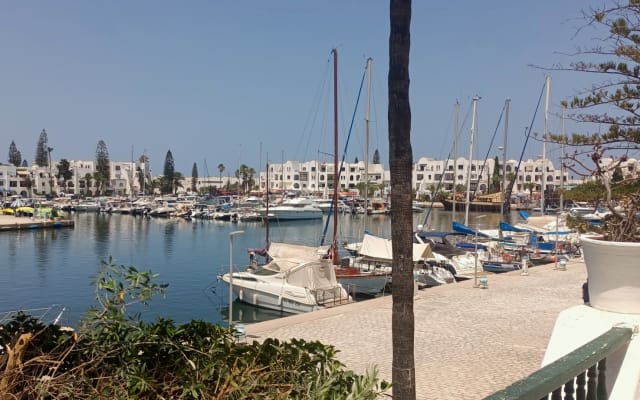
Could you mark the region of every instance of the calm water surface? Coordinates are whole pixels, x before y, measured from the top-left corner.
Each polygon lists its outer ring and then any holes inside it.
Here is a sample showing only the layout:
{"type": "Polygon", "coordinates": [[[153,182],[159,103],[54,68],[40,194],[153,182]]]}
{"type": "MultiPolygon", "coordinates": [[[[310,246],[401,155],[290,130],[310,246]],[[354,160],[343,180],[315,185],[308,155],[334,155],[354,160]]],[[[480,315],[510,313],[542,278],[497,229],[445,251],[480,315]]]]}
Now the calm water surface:
{"type": "MultiPolygon", "coordinates": [[[[94,302],[95,292],[90,279],[100,269],[101,261],[113,257],[116,263],[158,273],[158,282],[169,284],[165,297],[155,297],[143,315],[146,320],[161,316],[182,323],[195,319],[224,324],[228,317],[228,287],[217,279],[218,274],[227,272],[232,260],[235,268],[243,268],[248,264],[247,248],[263,246],[265,238],[265,226],[260,223],[236,223],[213,221],[186,221],[179,219],[147,219],[125,215],[106,215],[90,213],[76,213],[72,217],[75,221],[75,228],[0,232],[0,311],[47,307],[55,303],[66,307],[65,322],[74,325],[94,302]],[[231,259],[229,234],[237,229],[245,232],[234,237],[233,255],[231,259]]],[[[270,240],[313,245],[319,244],[326,221],[326,217],[321,221],[297,221],[270,224],[270,240]]],[[[380,236],[390,237],[390,216],[340,216],[338,237],[340,242],[361,239],[365,217],[367,231],[380,236]]],[[[252,322],[280,317],[280,313],[258,309],[235,302],[233,310],[234,318],[245,322],[252,322]]],[[[435,208],[431,213],[429,225],[434,229],[451,230],[451,213],[435,208]]],[[[482,217],[470,212],[469,225],[495,228],[502,217],[498,214],[486,214],[482,217]]],[[[423,223],[426,213],[414,214],[414,226],[423,223]]],[[[329,224],[328,241],[332,236],[332,224],[329,224]]],[[[457,219],[463,219],[465,214],[457,213],[457,219]]]]}

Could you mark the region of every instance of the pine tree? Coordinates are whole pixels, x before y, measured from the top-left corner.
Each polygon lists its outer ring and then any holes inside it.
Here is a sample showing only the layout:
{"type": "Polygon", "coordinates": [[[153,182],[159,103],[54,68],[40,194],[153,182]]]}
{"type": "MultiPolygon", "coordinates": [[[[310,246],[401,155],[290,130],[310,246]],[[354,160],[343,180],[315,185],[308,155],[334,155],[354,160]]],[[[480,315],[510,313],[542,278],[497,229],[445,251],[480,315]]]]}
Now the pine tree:
{"type": "Polygon", "coordinates": [[[104,188],[110,181],[110,162],[107,147],[104,141],[100,140],[97,145],[96,152],[96,171],[94,175],[94,180],[96,181],[97,193],[101,194],[104,188]]]}
{"type": "Polygon", "coordinates": [[[17,167],[21,166],[22,160],[21,153],[17,148],[14,141],[12,141],[9,148],[8,161],[11,164],[17,167]]]}
{"type": "Polygon", "coordinates": [[[170,150],[168,150],[166,154],[163,173],[163,187],[161,190],[163,194],[173,193],[173,186],[175,171],[174,159],[170,150]]]}
{"type": "Polygon", "coordinates": [[[193,192],[197,192],[197,188],[198,170],[197,165],[194,161],[192,169],[191,182],[191,189],[193,192]]]}
{"type": "Polygon", "coordinates": [[[40,134],[40,136],[37,145],[35,159],[35,164],[41,167],[47,167],[49,162],[48,153],[48,140],[47,133],[44,128],[40,134]]]}
{"type": "Polygon", "coordinates": [[[377,148],[374,152],[372,162],[374,164],[380,164],[380,155],[378,150],[377,148]]]}

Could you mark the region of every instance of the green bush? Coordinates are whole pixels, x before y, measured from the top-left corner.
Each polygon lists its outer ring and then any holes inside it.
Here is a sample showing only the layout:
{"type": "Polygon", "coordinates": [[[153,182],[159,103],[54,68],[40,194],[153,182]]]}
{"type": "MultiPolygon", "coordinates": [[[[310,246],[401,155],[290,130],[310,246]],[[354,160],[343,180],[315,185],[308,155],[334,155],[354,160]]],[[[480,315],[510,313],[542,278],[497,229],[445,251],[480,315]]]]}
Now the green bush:
{"type": "Polygon", "coordinates": [[[0,371],[7,370],[7,349],[14,349],[17,341],[31,334],[26,350],[20,355],[21,368],[10,368],[2,377],[0,392],[18,398],[131,399],[161,398],[274,399],[374,399],[390,387],[385,381],[379,382],[375,367],[362,376],[346,370],[343,364],[336,359],[337,349],[321,343],[294,339],[289,342],[268,339],[261,343],[237,343],[233,334],[229,329],[203,321],[196,320],[177,326],[172,320],[160,318],[151,323],[142,321],[139,314],[129,314],[126,308],[134,304],[148,304],[153,295],[163,294],[167,286],[154,283],[155,275],[149,272],[139,272],[133,267],[117,266],[110,258],[95,278],[97,307],[89,311],[77,331],[67,332],[54,325],[44,325],[34,318],[20,314],[0,327],[0,356],[0,371]]]}

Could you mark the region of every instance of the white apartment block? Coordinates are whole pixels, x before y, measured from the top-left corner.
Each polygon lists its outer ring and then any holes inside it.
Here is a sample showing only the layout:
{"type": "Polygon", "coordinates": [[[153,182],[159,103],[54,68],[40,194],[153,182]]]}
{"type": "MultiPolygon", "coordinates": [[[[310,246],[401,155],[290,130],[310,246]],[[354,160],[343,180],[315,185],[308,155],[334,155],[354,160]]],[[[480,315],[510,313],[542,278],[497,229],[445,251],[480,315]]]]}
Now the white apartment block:
{"type": "MultiPolygon", "coordinates": [[[[335,167],[333,162],[323,162],[314,160],[306,162],[290,161],[268,165],[268,171],[260,171],[257,183],[260,191],[264,193],[267,189],[267,181],[269,192],[285,192],[289,191],[307,193],[305,194],[325,195],[334,191],[335,167]]],[[[338,181],[338,189],[342,192],[357,192],[357,185],[365,180],[365,163],[363,161],[356,163],[345,163],[341,165],[338,181]]],[[[389,172],[385,171],[382,164],[368,164],[368,183],[389,187],[389,172]]]]}
{"type": "MultiPolygon", "coordinates": [[[[74,195],[91,196],[95,194],[97,190],[96,183],[93,177],[95,170],[95,161],[69,160],[72,178],[66,181],[56,178],[58,171],[56,162],[51,168],[34,165],[27,167],[16,167],[12,165],[0,164],[0,192],[6,193],[11,192],[26,197],[31,197],[37,195],[57,195],[61,192],[74,195]]],[[[110,161],[110,180],[104,190],[104,194],[124,196],[136,195],[143,190],[141,184],[148,184],[151,180],[150,171],[145,163],[127,162],[118,162],[110,161]],[[139,177],[142,172],[146,177],[143,182],[139,177]]]]}
{"type": "MultiPolygon", "coordinates": [[[[413,177],[413,187],[420,194],[430,194],[431,189],[438,188],[439,182],[441,191],[451,192],[456,185],[467,186],[469,172],[470,174],[470,189],[475,190],[479,193],[486,193],[490,185],[494,170],[495,159],[481,160],[474,160],[470,163],[464,158],[448,161],[422,157],[414,164],[413,177]]],[[[564,171],[564,183],[561,178],[561,171],[556,169],[550,159],[540,159],[534,160],[528,159],[521,162],[511,193],[529,193],[529,184],[533,184],[531,190],[535,192],[541,192],[544,178],[545,188],[548,192],[559,188],[563,185],[576,184],[575,180],[569,181],[567,171],[564,171]]],[[[518,160],[507,160],[505,168],[507,180],[514,174],[518,165],[518,160]]]]}

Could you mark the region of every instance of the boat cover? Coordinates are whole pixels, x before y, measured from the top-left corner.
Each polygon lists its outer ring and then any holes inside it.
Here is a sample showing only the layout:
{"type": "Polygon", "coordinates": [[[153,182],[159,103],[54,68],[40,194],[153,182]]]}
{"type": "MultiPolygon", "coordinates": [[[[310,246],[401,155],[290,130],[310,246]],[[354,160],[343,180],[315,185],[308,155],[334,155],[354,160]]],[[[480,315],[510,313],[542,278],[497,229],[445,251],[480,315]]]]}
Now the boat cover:
{"type": "Polygon", "coordinates": [[[459,222],[453,220],[452,225],[453,231],[458,232],[464,233],[468,235],[476,235],[480,237],[484,237],[489,238],[490,236],[485,233],[482,232],[471,228],[459,222]]]}
{"type": "Polygon", "coordinates": [[[500,221],[499,225],[499,229],[502,231],[514,232],[527,233],[533,233],[534,231],[530,229],[522,228],[515,227],[504,221],[500,221]]]}
{"type": "MultiPolygon", "coordinates": [[[[368,260],[385,262],[389,262],[393,260],[392,247],[392,240],[387,239],[371,235],[365,234],[363,240],[359,253],[363,257],[368,260]]],[[[421,244],[413,243],[413,261],[415,262],[432,257],[432,251],[428,243],[421,244]]]]}

